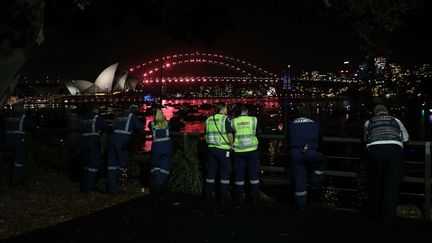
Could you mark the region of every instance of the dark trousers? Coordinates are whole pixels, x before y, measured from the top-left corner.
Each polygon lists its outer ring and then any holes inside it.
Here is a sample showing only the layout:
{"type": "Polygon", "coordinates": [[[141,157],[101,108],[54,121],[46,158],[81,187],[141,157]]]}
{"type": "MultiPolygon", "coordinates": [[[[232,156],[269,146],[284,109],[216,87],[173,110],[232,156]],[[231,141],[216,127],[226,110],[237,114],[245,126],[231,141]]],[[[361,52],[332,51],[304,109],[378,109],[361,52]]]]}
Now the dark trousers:
{"type": "Polygon", "coordinates": [[[11,184],[16,185],[22,183],[27,176],[28,172],[28,146],[24,136],[18,135],[12,134],[14,135],[6,135],[6,141],[8,146],[12,151],[14,155],[14,160],[11,178],[11,184]]]}
{"type": "Polygon", "coordinates": [[[309,181],[312,185],[317,187],[321,187],[325,177],[323,173],[324,169],[326,168],[327,162],[323,154],[313,149],[303,152],[301,148],[291,148],[291,162],[293,178],[293,182],[295,191],[295,204],[300,207],[305,207],[307,203],[307,182],[308,170],[312,170],[309,181]]]}
{"type": "Polygon", "coordinates": [[[249,180],[250,191],[250,195],[253,199],[257,199],[259,192],[259,181],[258,177],[260,165],[259,160],[259,155],[257,150],[246,152],[234,152],[233,155],[234,160],[233,164],[233,168],[235,181],[235,191],[234,189],[235,196],[239,198],[244,191],[245,183],[245,173],[247,169],[247,177],[249,180]]]}
{"type": "Polygon", "coordinates": [[[169,176],[172,166],[172,146],[170,141],[164,141],[160,142],[154,142],[152,146],[151,155],[151,162],[152,186],[152,190],[156,192],[160,192],[161,191],[169,176]]]}
{"type": "Polygon", "coordinates": [[[83,180],[83,184],[82,191],[87,192],[94,190],[94,185],[96,180],[96,176],[98,171],[101,158],[101,145],[99,137],[81,137],[81,150],[85,165],[84,172],[83,180]]]}
{"type": "Polygon", "coordinates": [[[403,158],[403,150],[399,145],[389,144],[384,144],[382,145],[373,145],[368,147],[368,158],[370,166],[370,190],[372,202],[372,206],[373,214],[379,219],[383,221],[384,226],[388,226],[389,224],[394,218],[396,214],[397,202],[400,184],[403,176],[404,166],[405,162],[403,158]]]}
{"type": "Polygon", "coordinates": [[[206,181],[205,185],[204,190],[207,195],[211,195],[215,190],[215,186],[216,182],[215,179],[218,171],[219,171],[220,181],[220,194],[221,198],[225,198],[229,197],[229,189],[231,170],[231,159],[227,155],[228,150],[221,149],[210,147],[209,150],[206,166],[206,181]]]}
{"type": "Polygon", "coordinates": [[[118,192],[118,182],[119,176],[121,172],[120,170],[126,170],[128,166],[128,160],[129,160],[127,147],[128,143],[128,137],[124,136],[112,136],[109,140],[109,144],[107,164],[107,191],[114,194],[118,192]]]}

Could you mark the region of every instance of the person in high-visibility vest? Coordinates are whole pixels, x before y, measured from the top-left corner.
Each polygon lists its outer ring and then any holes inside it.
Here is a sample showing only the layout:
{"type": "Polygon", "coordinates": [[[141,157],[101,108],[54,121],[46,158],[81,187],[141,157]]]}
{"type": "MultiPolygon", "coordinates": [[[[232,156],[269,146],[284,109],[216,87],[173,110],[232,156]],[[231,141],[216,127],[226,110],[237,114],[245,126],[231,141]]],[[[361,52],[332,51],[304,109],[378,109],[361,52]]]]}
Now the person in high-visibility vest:
{"type": "Polygon", "coordinates": [[[98,107],[94,105],[89,105],[86,112],[83,113],[80,118],[80,131],[81,135],[80,144],[85,166],[84,169],[83,183],[81,188],[82,192],[89,192],[93,191],[97,173],[100,165],[101,159],[101,142],[100,137],[100,133],[107,130],[107,125],[104,119],[98,115],[98,107]]]}
{"type": "Polygon", "coordinates": [[[245,172],[247,168],[247,176],[250,188],[250,198],[254,201],[258,198],[259,192],[259,167],[260,167],[258,150],[257,127],[258,123],[256,117],[248,115],[248,105],[242,104],[240,108],[240,115],[232,120],[231,124],[234,133],[233,154],[233,169],[235,182],[234,195],[236,199],[244,199],[245,176],[245,172]]]}
{"type": "Polygon", "coordinates": [[[128,161],[129,160],[128,153],[128,142],[131,134],[135,131],[145,135],[144,126],[137,116],[130,112],[130,108],[128,106],[124,106],[124,110],[117,114],[114,120],[113,127],[113,133],[110,135],[108,145],[107,174],[107,192],[113,194],[118,194],[118,181],[120,175],[127,175],[128,161]]]}
{"type": "Polygon", "coordinates": [[[28,131],[29,131],[38,127],[33,121],[30,116],[25,114],[24,105],[23,103],[15,103],[13,107],[12,111],[6,115],[5,120],[5,133],[6,143],[9,149],[11,149],[14,155],[14,160],[12,172],[11,176],[10,181],[12,185],[17,185],[23,183],[26,178],[28,174],[28,145],[26,137],[28,131]]]}
{"type": "Polygon", "coordinates": [[[208,148],[208,155],[206,165],[206,176],[204,190],[204,197],[208,200],[214,197],[215,191],[215,180],[217,172],[219,169],[220,181],[220,198],[222,202],[229,197],[229,191],[231,168],[230,152],[233,142],[233,137],[232,130],[229,119],[227,116],[227,104],[220,102],[215,105],[214,114],[207,118],[205,125],[205,137],[208,148]]]}
{"type": "Polygon", "coordinates": [[[169,123],[163,113],[161,109],[156,109],[154,113],[154,120],[149,123],[149,128],[151,132],[153,140],[152,139],[151,156],[151,167],[152,183],[151,188],[152,192],[156,193],[160,193],[169,176],[172,165],[172,146],[170,138],[170,130],[169,123]]]}
{"type": "Polygon", "coordinates": [[[324,181],[324,172],[327,162],[323,154],[318,151],[322,138],[321,130],[319,124],[311,119],[310,120],[311,114],[310,110],[307,106],[299,107],[298,113],[298,117],[289,124],[288,131],[288,139],[290,143],[290,156],[292,169],[295,198],[295,205],[303,210],[307,205],[307,182],[308,182],[317,187],[321,187],[324,181]],[[308,174],[308,170],[312,171],[309,178],[307,178],[308,174]]]}

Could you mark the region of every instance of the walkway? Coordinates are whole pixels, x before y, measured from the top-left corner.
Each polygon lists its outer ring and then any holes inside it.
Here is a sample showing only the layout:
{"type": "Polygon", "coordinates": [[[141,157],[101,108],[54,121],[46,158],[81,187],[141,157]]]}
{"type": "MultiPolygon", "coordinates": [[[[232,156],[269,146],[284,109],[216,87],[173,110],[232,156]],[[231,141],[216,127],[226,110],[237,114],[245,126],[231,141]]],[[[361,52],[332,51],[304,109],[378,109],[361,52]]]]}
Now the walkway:
{"type": "Polygon", "coordinates": [[[348,211],[317,207],[310,208],[303,212],[296,211],[289,203],[274,203],[244,204],[240,206],[229,205],[223,206],[211,204],[204,204],[200,199],[180,194],[174,194],[161,197],[149,196],[140,198],[79,218],[27,234],[8,239],[6,242],[188,242],[263,242],[267,243],[286,242],[351,242],[403,242],[407,243],[422,242],[432,242],[432,222],[414,219],[398,219],[396,225],[389,231],[381,230],[378,223],[357,212],[348,211]]]}

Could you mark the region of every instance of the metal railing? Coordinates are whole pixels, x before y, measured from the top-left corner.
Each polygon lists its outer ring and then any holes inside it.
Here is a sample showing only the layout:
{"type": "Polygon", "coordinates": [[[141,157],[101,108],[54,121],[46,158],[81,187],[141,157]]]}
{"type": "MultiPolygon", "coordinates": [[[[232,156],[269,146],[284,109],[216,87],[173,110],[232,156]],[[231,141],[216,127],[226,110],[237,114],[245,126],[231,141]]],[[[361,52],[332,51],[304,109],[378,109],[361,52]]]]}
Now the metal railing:
{"type": "MultiPolygon", "coordinates": [[[[424,177],[418,177],[404,176],[403,181],[411,183],[424,183],[424,206],[425,212],[424,216],[426,219],[430,219],[431,203],[431,182],[432,184],[431,175],[431,142],[427,141],[411,141],[407,145],[420,146],[424,147],[424,161],[406,161],[406,163],[413,163],[420,164],[424,163],[424,177]]],[[[188,148],[193,140],[197,140],[199,137],[203,137],[203,133],[191,133],[173,132],[172,135],[176,138],[181,138],[182,148],[188,148]]],[[[360,139],[355,138],[331,137],[324,137],[324,143],[351,143],[360,145],[361,143],[360,139]]],[[[359,175],[355,172],[336,170],[326,170],[324,174],[331,176],[353,178],[355,178],[359,175]]],[[[284,167],[280,166],[261,166],[261,170],[268,172],[286,172],[288,165],[284,167]]],[[[263,134],[259,136],[260,140],[265,140],[269,139],[274,140],[285,140],[285,135],[275,135],[263,134]]],[[[361,158],[357,157],[326,155],[327,159],[338,160],[360,160],[361,158]]],[[[276,184],[285,184],[289,183],[288,178],[278,179],[274,178],[272,182],[276,184]]],[[[0,154],[0,163],[3,156],[11,155],[11,153],[3,150],[0,154]]],[[[284,156],[288,156],[287,153],[282,153],[284,156]]]]}
{"type": "MultiPolygon", "coordinates": [[[[431,175],[431,142],[427,141],[410,141],[407,145],[414,146],[420,146],[424,147],[424,161],[406,161],[406,163],[417,164],[424,164],[424,176],[420,177],[404,176],[403,181],[410,183],[424,183],[424,209],[425,211],[424,216],[426,219],[430,219],[431,203],[431,182],[432,184],[431,175]]],[[[324,137],[323,139],[325,143],[349,143],[361,145],[361,140],[357,138],[341,137],[324,137]]],[[[186,149],[192,140],[204,135],[201,133],[178,133],[173,133],[173,135],[177,137],[181,136],[182,138],[183,147],[186,149]]],[[[355,178],[359,175],[355,172],[336,170],[326,170],[324,173],[329,176],[355,178]]],[[[287,167],[277,166],[261,166],[261,170],[268,172],[286,172],[287,167]]],[[[361,157],[352,157],[328,155],[325,158],[335,160],[361,160],[361,157]]],[[[263,134],[258,137],[261,139],[285,140],[285,135],[277,135],[263,134]]],[[[267,179],[274,184],[285,184],[289,183],[288,178],[284,179],[272,178],[274,179],[267,179]]]]}

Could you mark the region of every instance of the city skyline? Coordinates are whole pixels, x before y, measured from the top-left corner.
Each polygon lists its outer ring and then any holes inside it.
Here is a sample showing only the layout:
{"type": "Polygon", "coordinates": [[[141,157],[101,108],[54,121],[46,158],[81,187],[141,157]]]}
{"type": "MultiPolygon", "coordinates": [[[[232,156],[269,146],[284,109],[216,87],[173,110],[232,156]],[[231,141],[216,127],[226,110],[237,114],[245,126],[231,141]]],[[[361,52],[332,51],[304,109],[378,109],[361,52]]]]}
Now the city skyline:
{"type": "MultiPolygon", "coordinates": [[[[288,65],[299,70],[315,70],[326,72],[337,69],[347,60],[360,65],[364,61],[365,52],[360,49],[360,41],[333,15],[318,15],[314,12],[304,14],[300,20],[294,21],[288,19],[290,12],[285,9],[277,9],[278,1],[271,1],[266,3],[242,5],[241,3],[234,3],[226,7],[231,15],[233,24],[216,35],[208,42],[197,40],[189,42],[185,41],[173,40],[160,28],[154,27],[143,28],[133,23],[129,23],[121,28],[108,27],[101,30],[95,30],[90,34],[84,31],[80,34],[57,26],[48,28],[45,43],[34,51],[23,70],[23,75],[30,77],[39,78],[46,75],[57,76],[73,79],[77,78],[90,80],[106,66],[116,62],[126,66],[135,65],[158,56],[171,54],[177,52],[204,51],[216,52],[243,59],[267,69],[272,72],[279,73],[288,65]]],[[[429,63],[432,51],[428,42],[430,38],[425,35],[426,30],[429,25],[426,10],[431,7],[426,3],[425,10],[421,11],[416,18],[411,17],[406,20],[407,24],[394,33],[389,39],[394,51],[394,60],[402,65],[411,65],[429,63]]],[[[77,20],[79,26],[83,20],[77,20]]]]}

